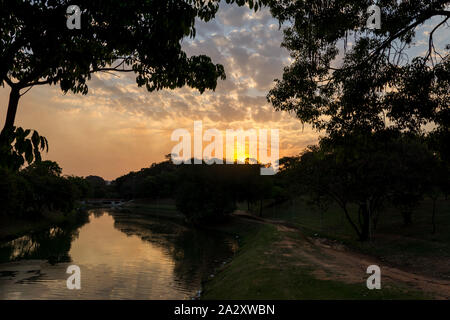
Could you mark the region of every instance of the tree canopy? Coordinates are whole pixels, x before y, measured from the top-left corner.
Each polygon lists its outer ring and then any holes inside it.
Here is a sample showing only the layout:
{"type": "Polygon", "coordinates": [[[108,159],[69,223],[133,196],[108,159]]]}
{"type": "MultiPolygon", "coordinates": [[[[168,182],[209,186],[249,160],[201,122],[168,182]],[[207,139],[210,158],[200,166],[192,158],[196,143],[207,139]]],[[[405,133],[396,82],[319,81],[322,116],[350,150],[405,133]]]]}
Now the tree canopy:
{"type": "Polygon", "coordinates": [[[271,3],[273,14],[283,22],[289,22],[284,34],[283,46],[289,50],[293,61],[291,65],[285,68],[283,76],[269,93],[267,97],[276,109],[294,112],[301,121],[312,124],[316,129],[325,130],[329,133],[341,133],[350,132],[356,128],[366,128],[370,130],[381,130],[389,126],[416,131],[420,130],[423,124],[431,123],[448,128],[450,121],[450,45],[436,46],[433,38],[438,30],[448,27],[450,1],[440,0],[423,1],[419,0],[401,1],[384,0],[376,1],[381,10],[381,29],[366,29],[367,8],[374,4],[372,0],[360,1],[337,0],[333,1],[300,1],[282,0],[271,3]],[[427,35],[425,52],[417,53],[410,50],[419,40],[418,28],[428,22],[433,23],[427,35]]]}
{"type": "MultiPolygon", "coordinates": [[[[66,11],[70,3],[64,0],[44,0],[30,1],[12,0],[0,2],[0,85],[9,85],[11,89],[5,128],[11,128],[14,124],[19,99],[30,87],[47,84],[54,85],[59,84],[63,92],[88,93],[87,81],[94,72],[131,72],[136,74],[137,86],[144,86],[150,91],[166,88],[173,89],[187,85],[202,92],[208,89],[215,89],[218,79],[226,79],[223,66],[213,63],[209,57],[202,55],[188,57],[182,49],[181,42],[185,37],[195,37],[195,20],[208,21],[214,17],[219,7],[220,0],[129,0],[95,1],[81,0],[76,3],[81,11],[81,29],[70,29],[66,26],[67,16],[66,11]]],[[[265,0],[226,0],[227,3],[247,4],[256,11],[265,0]]]]}
{"type": "Polygon", "coordinates": [[[417,206],[423,196],[434,189],[436,193],[443,194],[448,174],[445,168],[423,141],[423,137],[409,133],[402,133],[396,130],[385,130],[368,135],[364,133],[322,139],[318,146],[310,147],[301,157],[296,165],[288,169],[288,174],[297,177],[305,187],[306,192],[314,202],[322,205],[333,200],[343,211],[347,219],[361,240],[367,240],[370,235],[370,227],[376,228],[382,209],[388,202],[399,208],[406,224],[410,224],[412,212],[417,206]],[[358,210],[358,220],[354,220],[350,213],[350,206],[356,206],[358,210]],[[439,175],[444,179],[435,179],[439,175]]]}

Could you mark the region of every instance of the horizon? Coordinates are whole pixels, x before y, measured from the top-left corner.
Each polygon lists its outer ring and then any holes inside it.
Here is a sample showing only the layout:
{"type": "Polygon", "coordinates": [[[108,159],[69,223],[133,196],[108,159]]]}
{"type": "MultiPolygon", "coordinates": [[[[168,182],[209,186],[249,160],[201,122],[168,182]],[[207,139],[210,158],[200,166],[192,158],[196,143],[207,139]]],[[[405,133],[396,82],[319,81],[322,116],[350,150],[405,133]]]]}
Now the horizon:
{"type": "MultiPolygon", "coordinates": [[[[450,31],[450,0],[370,1],[225,0],[119,1],[84,1],[74,5],[61,0],[0,1],[0,42],[1,62],[0,120],[5,122],[0,135],[0,300],[115,300],[157,300],[138,304],[154,315],[225,318],[248,314],[285,319],[313,301],[312,312],[321,313],[315,301],[404,300],[450,300],[450,31]]],[[[349,311],[348,304],[337,303],[326,312],[349,311]]]]}
{"type": "MultiPolygon", "coordinates": [[[[211,57],[214,63],[224,64],[227,80],[219,80],[215,91],[207,91],[202,94],[195,90],[186,87],[173,90],[166,89],[150,93],[143,87],[137,87],[133,74],[94,73],[88,84],[90,92],[86,95],[68,93],[64,95],[58,86],[36,86],[23,96],[17,112],[16,125],[36,130],[49,140],[49,152],[43,154],[43,159],[59,162],[64,174],[79,176],[98,175],[110,181],[129,172],[139,170],[164,159],[165,155],[170,153],[173,145],[169,135],[176,129],[187,128],[191,135],[194,121],[202,120],[206,129],[215,128],[221,131],[228,129],[280,129],[280,157],[298,155],[307,147],[316,143],[321,135],[308,124],[302,124],[295,116],[284,111],[277,111],[266,101],[266,93],[273,87],[274,79],[281,78],[284,67],[292,61],[286,49],[280,47],[283,35],[278,26],[278,21],[272,17],[268,9],[264,8],[256,13],[248,8],[221,4],[216,19],[206,23],[200,21],[196,22],[197,36],[182,43],[187,55],[205,54],[211,57]]],[[[434,36],[437,47],[450,41],[450,35],[441,29],[434,36]]],[[[0,87],[0,104],[7,105],[9,89],[0,87]]],[[[416,53],[426,48],[426,42],[422,39],[410,50],[416,53]]],[[[427,34],[428,24],[419,28],[424,38],[427,34]]],[[[0,121],[4,121],[7,109],[1,109],[0,121]]]]}
{"type": "MultiPolygon", "coordinates": [[[[221,4],[217,18],[207,23],[196,21],[197,36],[182,43],[187,55],[206,54],[215,62],[224,65],[228,80],[219,80],[215,91],[205,91],[201,96],[195,89],[186,88],[148,93],[145,88],[137,87],[133,74],[120,74],[116,76],[106,73],[94,73],[88,84],[90,92],[86,95],[68,93],[64,95],[58,86],[36,86],[23,96],[17,112],[16,125],[36,130],[49,140],[49,151],[42,159],[56,161],[63,168],[63,174],[81,176],[98,175],[110,181],[131,171],[136,171],[163,160],[165,155],[170,153],[174,144],[170,138],[170,133],[179,128],[186,128],[192,134],[193,121],[202,120],[205,129],[215,128],[223,132],[227,129],[280,129],[280,157],[296,155],[306,147],[317,142],[318,134],[308,125],[303,126],[295,117],[285,112],[278,112],[266,101],[266,94],[273,85],[273,79],[282,77],[283,67],[290,62],[288,51],[280,47],[283,31],[278,29],[278,21],[272,17],[267,7],[255,13],[247,7],[221,4]]],[[[0,104],[7,105],[10,90],[0,87],[0,104]]],[[[2,109],[0,121],[4,121],[6,110],[2,109]]]]}

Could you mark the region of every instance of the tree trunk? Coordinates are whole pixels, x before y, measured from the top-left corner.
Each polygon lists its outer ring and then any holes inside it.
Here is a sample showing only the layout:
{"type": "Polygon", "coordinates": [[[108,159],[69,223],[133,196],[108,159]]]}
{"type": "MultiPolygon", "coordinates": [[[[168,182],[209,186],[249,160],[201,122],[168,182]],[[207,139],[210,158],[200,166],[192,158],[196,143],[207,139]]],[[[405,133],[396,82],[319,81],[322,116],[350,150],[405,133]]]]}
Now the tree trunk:
{"type": "Polygon", "coordinates": [[[435,234],[436,232],[435,213],[436,215],[436,200],[438,199],[434,198],[433,199],[432,219],[432,234],[435,234]]]}
{"type": "Polygon", "coordinates": [[[17,88],[12,88],[10,93],[8,107],[7,114],[4,127],[2,132],[13,127],[14,126],[15,118],[17,111],[18,104],[20,96],[20,90],[17,88]]]}
{"type": "Polygon", "coordinates": [[[402,214],[405,227],[406,226],[411,225],[412,223],[412,211],[408,210],[407,211],[403,211],[402,214]]]}
{"type": "Polygon", "coordinates": [[[351,218],[349,214],[345,205],[342,205],[341,207],[343,210],[348,221],[355,231],[360,239],[361,239],[361,233],[356,225],[351,218]]]}
{"type": "Polygon", "coordinates": [[[370,218],[367,206],[366,204],[361,204],[359,210],[360,214],[362,217],[360,240],[363,241],[369,240],[370,230],[370,218]]]}
{"type": "Polygon", "coordinates": [[[263,201],[264,200],[260,199],[260,211],[259,216],[262,217],[263,207],[263,201]]]}
{"type": "Polygon", "coordinates": [[[377,216],[373,218],[373,229],[375,232],[378,224],[378,220],[379,222],[378,216],[377,216]]]}

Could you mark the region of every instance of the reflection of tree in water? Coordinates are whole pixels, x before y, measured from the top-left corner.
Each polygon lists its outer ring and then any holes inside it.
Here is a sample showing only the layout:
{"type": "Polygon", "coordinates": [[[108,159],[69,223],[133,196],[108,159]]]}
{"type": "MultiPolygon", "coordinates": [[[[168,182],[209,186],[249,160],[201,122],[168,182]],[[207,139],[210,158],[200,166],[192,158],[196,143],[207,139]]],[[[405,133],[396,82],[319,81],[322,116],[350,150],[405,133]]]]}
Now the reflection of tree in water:
{"type": "Polygon", "coordinates": [[[222,262],[232,256],[236,248],[236,243],[231,237],[201,230],[192,229],[166,220],[150,219],[143,217],[124,216],[114,214],[114,227],[129,236],[134,235],[138,236],[143,240],[148,241],[160,248],[174,260],[174,272],[175,276],[182,286],[189,290],[195,284],[206,278],[213,270],[217,266],[222,262]]]}
{"type": "Polygon", "coordinates": [[[106,215],[108,211],[104,210],[100,208],[101,209],[98,209],[90,210],[90,214],[91,214],[96,218],[98,218],[104,215],[105,213],[106,215]]]}
{"type": "Polygon", "coordinates": [[[0,262],[6,262],[25,259],[40,259],[47,260],[51,263],[66,262],[72,261],[68,253],[69,253],[72,241],[78,237],[80,227],[88,221],[87,219],[82,219],[71,225],[67,224],[63,224],[57,227],[53,227],[43,231],[33,232],[27,235],[5,243],[0,245],[0,262]]]}

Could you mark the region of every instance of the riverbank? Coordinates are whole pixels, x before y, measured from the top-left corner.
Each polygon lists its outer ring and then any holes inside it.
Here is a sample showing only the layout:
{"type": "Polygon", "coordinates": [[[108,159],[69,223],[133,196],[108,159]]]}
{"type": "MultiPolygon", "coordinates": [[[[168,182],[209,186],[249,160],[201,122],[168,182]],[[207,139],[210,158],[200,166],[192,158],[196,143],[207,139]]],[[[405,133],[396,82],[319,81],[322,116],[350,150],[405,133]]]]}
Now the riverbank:
{"type": "Polygon", "coordinates": [[[15,239],[31,232],[38,232],[53,227],[51,226],[70,225],[77,225],[88,220],[88,216],[87,212],[75,210],[71,211],[73,212],[65,214],[60,212],[49,212],[43,213],[41,218],[29,219],[9,217],[0,217],[0,241],[6,241],[15,239]]]}
{"type": "Polygon", "coordinates": [[[141,199],[129,201],[113,209],[114,211],[125,214],[140,214],[146,216],[157,218],[161,218],[165,219],[172,220],[179,222],[183,222],[185,219],[184,215],[178,211],[175,205],[174,200],[170,199],[152,200],[141,199]]]}
{"type": "Polygon", "coordinates": [[[368,276],[365,272],[369,262],[353,254],[313,242],[303,236],[295,229],[279,224],[252,221],[251,224],[258,224],[257,228],[244,228],[240,225],[247,222],[245,218],[236,217],[233,223],[239,231],[242,243],[238,253],[229,264],[225,265],[213,278],[204,285],[202,299],[324,299],[423,299],[432,297],[422,292],[418,287],[413,289],[405,283],[394,281],[383,281],[383,290],[368,290],[366,286],[366,280],[368,276]]]}
{"type": "MultiPolygon", "coordinates": [[[[444,271],[447,261],[447,254],[440,254],[447,246],[446,221],[443,216],[447,204],[439,204],[440,233],[430,236],[423,219],[428,218],[427,203],[415,216],[416,225],[397,234],[396,242],[388,241],[393,235],[389,233],[389,226],[400,222],[395,219],[402,219],[394,214],[381,223],[377,232],[377,237],[370,242],[362,243],[354,240],[355,236],[333,208],[325,215],[319,214],[303,203],[298,202],[265,209],[263,219],[241,211],[235,212],[228,222],[218,225],[204,227],[215,231],[229,233],[239,240],[239,249],[232,259],[217,269],[204,284],[200,299],[450,299],[450,282],[444,271]],[[366,272],[368,265],[377,265],[381,267],[382,290],[367,290],[366,281],[369,276],[366,272]],[[417,262],[413,267],[395,262],[403,257],[407,257],[407,263],[417,262]],[[430,237],[435,241],[426,241],[430,237]]],[[[179,216],[173,204],[141,204],[132,205],[141,213],[164,218],[179,216]]]]}
{"type": "MultiPolygon", "coordinates": [[[[375,242],[362,244],[341,235],[347,242],[338,240],[330,235],[326,238],[324,231],[320,236],[313,226],[320,226],[318,219],[323,219],[316,213],[311,213],[311,209],[297,204],[290,212],[285,205],[265,213],[269,218],[262,219],[239,214],[234,217],[235,223],[245,220],[259,227],[255,229],[242,229],[237,225],[242,241],[239,251],[232,261],[221,269],[216,276],[205,284],[201,299],[450,299],[450,281],[441,273],[436,277],[436,272],[418,273],[391,263],[396,255],[409,257],[410,261],[422,262],[418,264],[433,270],[434,266],[423,262],[424,257],[422,250],[424,246],[407,249],[408,244],[417,243],[418,239],[402,239],[397,234],[397,242],[386,243],[384,233],[375,242]],[[382,279],[382,290],[368,290],[366,286],[366,268],[373,264],[380,266],[382,279]],[[380,243],[380,249],[371,251],[372,246],[380,243]],[[313,221],[309,228],[302,227],[313,221]],[[384,256],[380,259],[378,255],[383,252],[384,256]]],[[[434,249],[427,255],[434,255],[435,261],[442,259],[446,263],[446,255],[439,255],[448,235],[443,234],[443,243],[428,244],[428,249],[434,249]]],[[[420,220],[421,215],[417,214],[416,220],[420,220]]],[[[436,264],[437,269],[443,269],[436,264]]]]}

